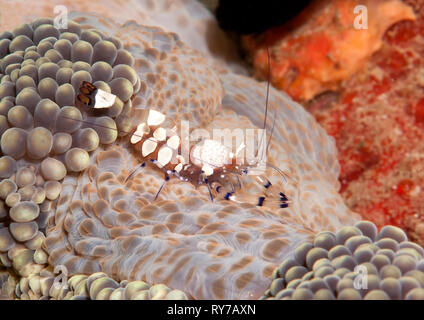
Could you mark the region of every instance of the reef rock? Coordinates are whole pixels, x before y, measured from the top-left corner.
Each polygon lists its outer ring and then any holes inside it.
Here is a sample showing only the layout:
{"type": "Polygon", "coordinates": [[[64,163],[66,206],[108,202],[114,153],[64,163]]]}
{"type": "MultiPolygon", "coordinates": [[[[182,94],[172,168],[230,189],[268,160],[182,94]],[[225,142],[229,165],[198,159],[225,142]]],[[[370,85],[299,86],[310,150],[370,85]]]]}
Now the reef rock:
{"type": "Polygon", "coordinates": [[[292,21],[282,26],[272,28],[258,36],[248,36],[244,38],[245,45],[252,57],[255,72],[262,78],[266,77],[268,67],[266,47],[270,47],[271,57],[271,81],[274,86],[286,92],[297,101],[303,101],[308,100],[320,93],[338,88],[341,81],[346,79],[362,68],[369,57],[381,48],[383,35],[390,26],[399,21],[416,19],[412,8],[398,0],[337,0],[319,1],[314,2],[297,17],[292,21]]]}
{"type": "Polygon", "coordinates": [[[326,131],[336,139],[341,167],[340,181],[342,186],[341,193],[347,204],[351,209],[361,213],[365,219],[373,221],[379,228],[389,223],[404,228],[410,239],[424,245],[423,193],[424,169],[422,160],[424,149],[423,139],[424,105],[423,95],[424,79],[423,40],[422,31],[424,27],[423,0],[404,1],[413,8],[418,18],[414,21],[405,21],[397,24],[387,32],[381,50],[368,61],[361,72],[342,83],[341,90],[336,94],[327,94],[318,98],[310,104],[309,109],[326,131]]]}

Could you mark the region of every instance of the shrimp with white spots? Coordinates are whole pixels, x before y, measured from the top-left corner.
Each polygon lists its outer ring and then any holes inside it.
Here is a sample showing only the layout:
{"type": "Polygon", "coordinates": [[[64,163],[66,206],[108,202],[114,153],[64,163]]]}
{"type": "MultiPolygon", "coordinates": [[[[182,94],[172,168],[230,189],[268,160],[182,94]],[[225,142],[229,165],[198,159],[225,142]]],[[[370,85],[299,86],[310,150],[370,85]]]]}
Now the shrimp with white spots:
{"type": "MultiPolygon", "coordinates": [[[[234,153],[226,146],[220,142],[212,139],[203,139],[199,142],[189,147],[189,151],[185,158],[182,154],[182,143],[181,138],[176,132],[176,127],[171,128],[173,123],[162,113],[153,109],[145,109],[144,117],[130,133],[130,143],[140,157],[140,166],[127,177],[126,181],[132,177],[139,169],[145,167],[147,163],[152,163],[166,174],[163,182],[156,194],[155,200],[171,177],[176,177],[182,181],[198,185],[206,185],[209,191],[210,199],[214,200],[214,193],[224,195],[222,199],[243,202],[243,198],[238,197],[238,191],[243,188],[240,178],[248,175],[253,177],[264,187],[264,193],[257,197],[256,206],[275,204],[280,208],[287,208],[290,201],[282,191],[275,191],[270,181],[264,175],[250,175],[251,170],[258,163],[242,164],[237,163],[237,156],[245,146],[241,144],[234,153]]],[[[116,97],[114,95],[97,88],[93,84],[84,81],[78,95],[78,100],[88,107],[95,109],[106,109],[113,104],[116,97]]],[[[268,111],[269,80],[267,86],[266,104],[263,130],[265,130],[268,111]]],[[[286,175],[279,169],[269,164],[265,165],[274,169],[286,180],[286,175]]],[[[265,150],[267,153],[272,134],[272,132],[265,150]]],[[[274,129],[275,117],[272,129],[274,129]]]]}

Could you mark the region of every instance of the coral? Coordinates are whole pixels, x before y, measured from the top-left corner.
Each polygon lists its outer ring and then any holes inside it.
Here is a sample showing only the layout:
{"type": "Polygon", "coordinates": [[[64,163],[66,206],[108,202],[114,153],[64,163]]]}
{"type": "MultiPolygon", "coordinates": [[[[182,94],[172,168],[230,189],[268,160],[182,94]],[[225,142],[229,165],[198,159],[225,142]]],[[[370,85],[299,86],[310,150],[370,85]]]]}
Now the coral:
{"type": "MultiPolygon", "coordinates": [[[[346,208],[337,192],[339,185],[337,178],[339,169],[334,142],[305,110],[284,94],[272,89],[270,93],[269,111],[276,123],[267,161],[287,172],[290,177],[286,184],[278,173],[270,168],[265,172],[272,183],[285,192],[292,201],[290,208],[274,210],[266,206],[259,208],[255,206],[261,189],[246,176],[241,193],[246,201],[234,202],[218,199],[211,203],[207,189],[172,178],[155,201],[155,195],[164,177],[154,166],[147,166],[125,181],[131,171],[140,164],[140,158],[130,145],[126,133],[134,129],[147,109],[159,110],[175,122],[188,119],[191,128],[213,129],[218,128],[260,128],[264,119],[266,84],[230,72],[227,67],[218,66],[215,61],[183,43],[175,33],[169,33],[158,27],[149,27],[131,22],[122,26],[98,15],[74,14],[75,22],[69,22],[73,29],[63,32],[52,27],[47,19],[39,19],[32,39],[40,49],[28,54],[38,70],[31,67],[25,76],[17,77],[26,65],[17,70],[23,57],[6,51],[0,65],[8,66],[9,74],[3,75],[1,110],[14,108],[18,98],[27,111],[21,108],[14,112],[14,123],[4,116],[7,127],[3,132],[1,144],[7,152],[0,160],[2,206],[0,239],[1,263],[16,270],[22,278],[22,294],[27,290],[26,282],[32,275],[43,277],[45,266],[65,266],[70,275],[105,273],[108,277],[104,285],[126,281],[143,281],[153,288],[168,288],[183,291],[187,297],[198,299],[252,299],[260,297],[270,283],[272,271],[299,244],[323,229],[334,230],[358,221],[358,215],[346,208]],[[80,106],[67,106],[75,100],[74,90],[88,77],[109,77],[115,75],[125,75],[126,81],[108,85],[122,101],[135,93],[122,109],[118,106],[111,115],[90,114],[80,106]],[[46,97],[33,103],[33,96],[44,94],[52,98],[51,81],[39,85],[32,77],[33,73],[43,80],[55,74],[58,87],[54,96],[56,103],[46,97]],[[59,53],[67,48],[66,42],[71,41],[74,54],[73,65],[66,59],[60,59],[59,53]],[[134,67],[139,81],[128,67],[115,69],[112,58],[116,54],[118,60],[134,67]],[[41,128],[32,134],[43,139],[30,139],[31,148],[24,148],[27,136],[32,127],[41,128]],[[105,63],[92,63],[91,57],[101,57],[105,63]],[[129,121],[117,121],[123,112],[129,121]],[[67,41],[56,40],[55,37],[65,37],[67,41]],[[42,41],[44,34],[53,36],[42,41]],[[113,39],[110,43],[101,37],[113,39]],[[81,36],[89,41],[77,40],[81,36]],[[80,119],[90,120],[81,124],[80,119]]],[[[47,298],[47,294],[32,291],[33,295],[47,298]]],[[[25,25],[17,30],[29,30],[25,25]]],[[[2,37],[12,37],[6,31],[2,37]]]]}
{"type": "Polygon", "coordinates": [[[363,70],[342,84],[342,88],[337,95],[317,98],[308,108],[330,135],[334,136],[339,150],[341,193],[348,206],[361,214],[363,218],[373,221],[380,228],[387,224],[393,224],[404,229],[410,239],[424,246],[423,201],[423,167],[422,156],[424,151],[423,138],[423,72],[424,68],[422,31],[424,26],[424,15],[422,9],[424,0],[406,1],[416,11],[417,21],[407,21],[399,23],[389,30],[384,39],[384,44],[380,51],[370,59],[363,70]]]}
{"type": "Polygon", "coordinates": [[[369,57],[381,48],[383,35],[390,26],[398,21],[414,19],[414,14],[411,8],[398,0],[369,0],[365,1],[351,0],[341,0],[319,1],[314,2],[290,23],[279,27],[275,27],[258,36],[248,36],[244,38],[245,46],[252,57],[256,74],[262,78],[266,77],[268,60],[266,48],[270,47],[271,57],[271,81],[274,86],[285,91],[294,99],[298,101],[308,100],[325,91],[337,89],[341,81],[346,79],[362,68],[369,57]],[[367,29],[355,30],[354,23],[359,13],[354,10],[357,5],[365,6],[367,10],[367,29]]]}
{"type": "Polygon", "coordinates": [[[14,299],[15,295],[14,293],[16,285],[18,284],[18,281],[14,275],[9,270],[2,268],[0,268],[0,300],[7,300],[14,299]]]}
{"type": "Polygon", "coordinates": [[[4,285],[4,291],[15,284],[14,292],[17,298],[23,300],[125,300],[187,300],[187,296],[181,291],[177,290],[173,290],[162,284],[158,284],[152,286],[142,281],[130,281],[124,280],[119,283],[109,277],[104,273],[95,273],[88,276],[81,274],[73,275],[69,280],[59,281],[55,274],[46,269],[37,274],[34,274],[21,279],[17,285],[9,279],[9,286],[4,285]]]}
{"type": "Polygon", "coordinates": [[[369,300],[424,300],[424,249],[415,243],[409,242],[405,233],[399,228],[392,226],[386,226],[379,232],[374,224],[368,221],[361,221],[352,226],[347,226],[342,228],[335,233],[326,231],[320,233],[315,236],[312,242],[305,242],[294,250],[294,257],[286,259],[274,272],[274,279],[270,287],[261,299],[325,299],[356,300],[360,299],[369,300]]]}
{"type": "Polygon", "coordinates": [[[97,124],[101,122],[122,130],[128,121],[131,108],[130,97],[140,89],[141,83],[131,66],[133,59],[117,38],[107,38],[101,33],[93,29],[83,31],[77,23],[70,21],[67,30],[59,30],[53,27],[53,19],[37,19],[30,24],[24,24],[16,28],[11,33],[3,32],[1,43],[9,46],[2,53],[0,64],[2,74],[0,88],[1,117],[5,119],[0,142],[1,153],[0,164],[0,176],[4,179],[0,182],[2,211],[0,233],[1,261],[4,266],[13,266],[21,276],[26,276],[41,269],[47,261],[45,252],[41,248],[45,233],[46,224],[62,189],[61,180],[68,174],[84,171],[89,163],[89,152],[94,151],[100,143],[105,144],[113,143],[117,137],[116,131],[104,133],[97,124]],[[117,95],[116,103],[106,112],[94,115],[88,111],[77,107],[75,97],[83,80],[93,80],[104,89],[117,95]],[[90,130],[90,138],[96,143],[87,146],[81,138],[87,138],[84,133],[90,130]],[[68,75],[68,79],[60,78],[64,73],[68,75]],[[76,120],[84,120],[84,128],[81,128],[81,122],[76,120]],[[63,136],[67,137],[63,143],[63,136]]]}

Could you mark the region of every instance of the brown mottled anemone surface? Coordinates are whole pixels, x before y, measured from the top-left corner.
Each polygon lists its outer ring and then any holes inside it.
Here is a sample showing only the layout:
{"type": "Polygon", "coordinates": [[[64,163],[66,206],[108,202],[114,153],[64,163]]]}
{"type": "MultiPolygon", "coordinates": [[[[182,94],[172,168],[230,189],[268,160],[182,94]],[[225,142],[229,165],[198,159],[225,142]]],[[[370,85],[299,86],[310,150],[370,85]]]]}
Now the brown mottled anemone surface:
{"type": "MultiPolygon", "coordinates": [[[[251,299],[260,297],[271,282],[272,271],[297,245],[323,229],[335,230],[344,225],[352,225],[359,217],[346,208],[337,192],[339,186],[337,178],[339,168],[333,139],[329,138],[312,117],[285,95],[272,89],[270,93],[270,113],[277,121],[267,160],[291,175],[286,184],[274,170],[268,170],[267,175],[292,201],[290,208],[274,210],[267,207],[259,208],[254,206],[260,191],[256,184],[246,182],[242,191],[250,201],[239,203],[217,199],[211,203],[206,186],[199,188],[172,178],[156,201],[152,201],[163,179],[163,173],[149,165],[125,183],[125,178],[140,162],[139,156],[132,151],[125,136],[109,144],[101,144],[90,153],[88,166],[80,173],[68,173],[61,182],[59,199],[50,203],[44,241],[40,235],[50,266],[65,265],[70,274],[90,274],[101,271],[117,281],[130,280],[141,280],[151,284],[166,284],[169,288],[181,290],[191,298],[202,299],[251,299]]],[[[260,126],[263,119],[266,85],[245,77],[226,72],[223,68],[213,69],[214,62],[181,42],[176,34],[168,33],[157,27],[145,27],[132,22],[122,26],[97,16],[77,14],[76,21],[120,39],[135,59],[134,66],[140,79],[140,89],[132,101],[131,118],[134,126],[145,108],[155,108],[176,121],[188,119],[191,126],[210,129],[218,127],[249,128],[260,126]]],[[[20,268],[32,261],[32,251],[17,239],[9,256],[21,258],[15,262],[20,268]]],[[[16,164],[20,168],[26,166],[28,161],[25,157],[16,164]]],[[[106,129],[98,133],[100,138],[111,133],[106,129]]],[[[11,197],[9,203],[14,206],[17,200],[11,197]]]]}

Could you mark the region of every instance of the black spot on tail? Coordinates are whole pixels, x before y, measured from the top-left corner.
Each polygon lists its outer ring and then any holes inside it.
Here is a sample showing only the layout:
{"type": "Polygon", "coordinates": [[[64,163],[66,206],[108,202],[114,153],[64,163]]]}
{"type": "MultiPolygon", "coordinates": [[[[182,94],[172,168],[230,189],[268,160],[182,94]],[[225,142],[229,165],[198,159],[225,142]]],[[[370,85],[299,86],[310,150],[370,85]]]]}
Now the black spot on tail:
{"type": "Polygon", "coordinates": [[[288,201],[288,199],[284,193],[280,192],[279,196],[280,194],[280,200],[283,201],[288,201]]]}
{"type": "Polygon", "coordinates": [[[266,197],[259,197],[258,200],[258,202],[257,206],[263,206],[263,205],[265,198],[266,197]]]}
{"type": "Polygon", "coordinates": [[[280,208],[287,208],[289,206],[288,201],[289,201],[287,197],[284,193],[280,192],[279,194],[280,196],[280,200],[282,203],[280,204],[280,208]]]}

